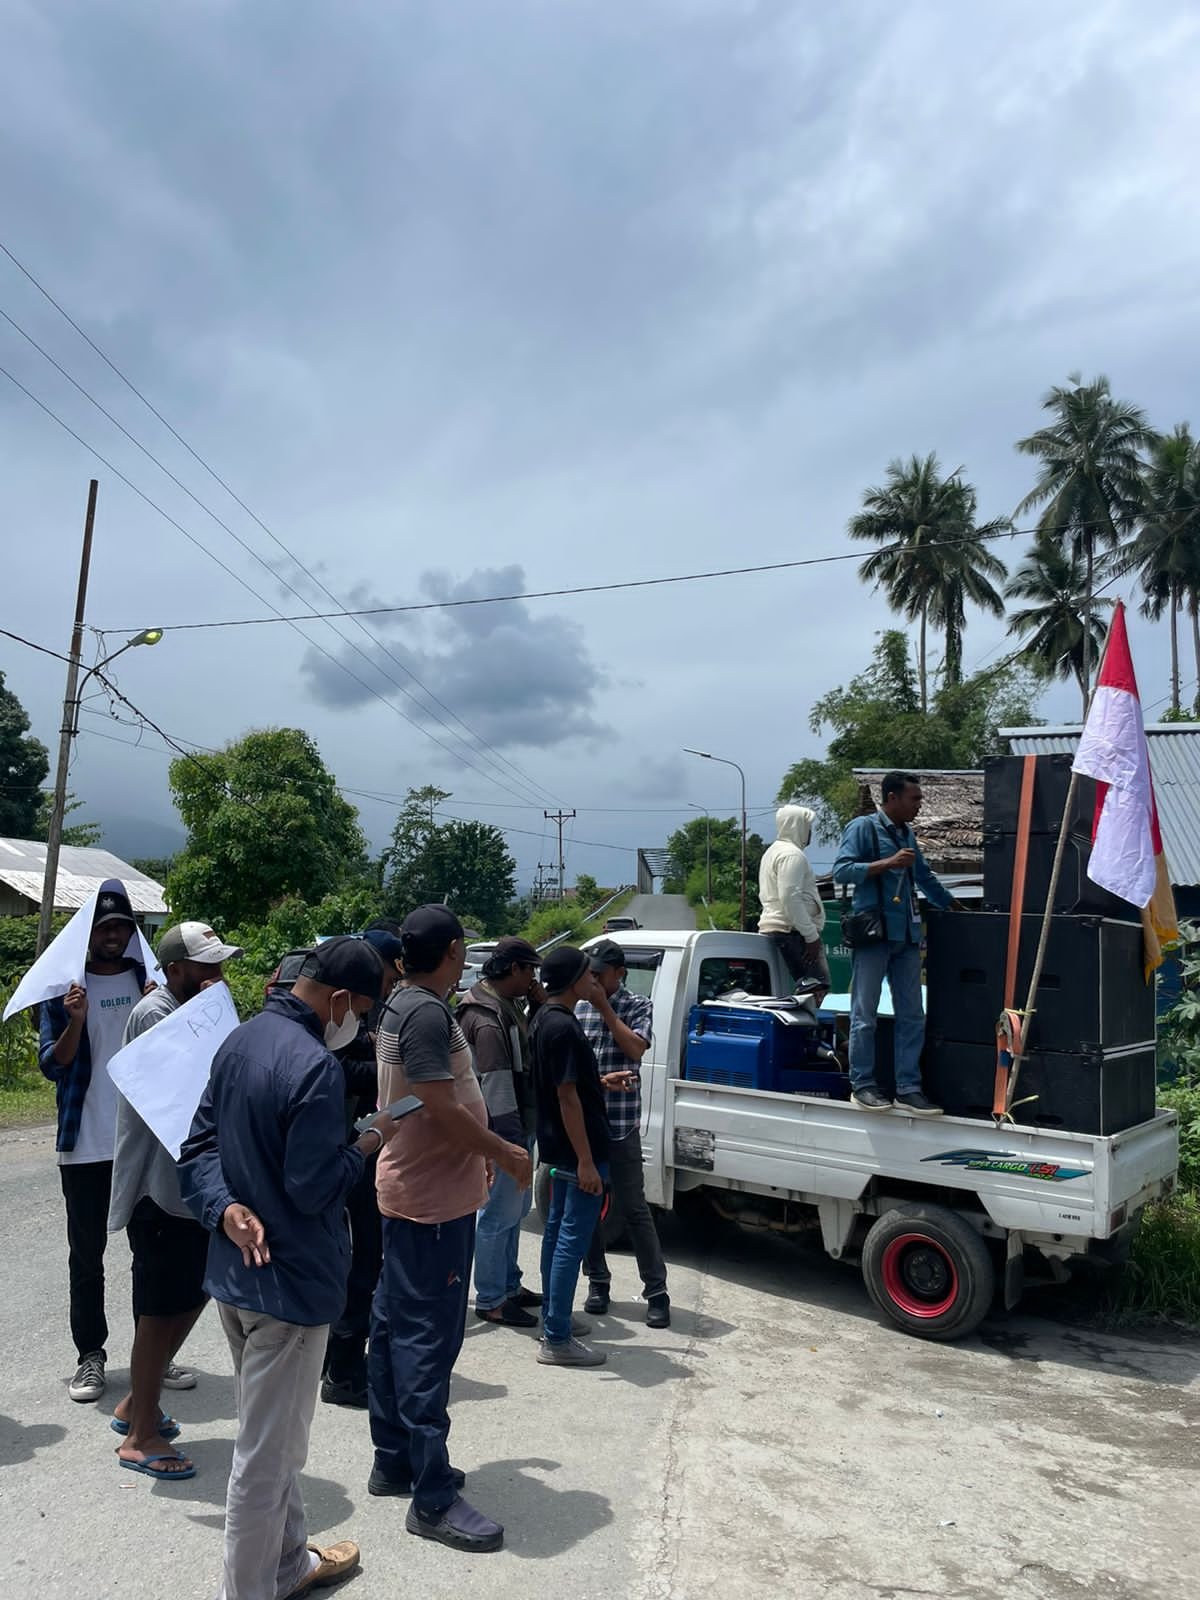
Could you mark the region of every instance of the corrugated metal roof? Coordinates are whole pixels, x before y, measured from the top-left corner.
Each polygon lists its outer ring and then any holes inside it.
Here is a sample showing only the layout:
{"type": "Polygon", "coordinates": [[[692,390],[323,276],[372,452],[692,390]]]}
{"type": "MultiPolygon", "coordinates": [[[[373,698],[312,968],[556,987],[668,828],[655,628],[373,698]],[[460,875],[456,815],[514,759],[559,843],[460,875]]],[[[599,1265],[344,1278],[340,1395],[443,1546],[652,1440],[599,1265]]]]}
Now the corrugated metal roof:
{"type": "MultiPolygon", "coordinates": [[[[166,915],[167,908],[163,886],[104,849],[62,846],[55,895],[55,909],[72,910],[84,904],[105,879],[118,878],[124,883],[134,911],[146,915],[166,915]]],[[[0,838],[0,881],[38,906],[41,902],[45,870],[46,846],[44,842],[0,838]]]]}
{"type": "MultiPolygon", "coordinates": [[[[1200,885],[1200,723],[1161,723],[1148,725],[1146,731],[1165,854],[1173,885],[1183,886],[1200,885]]],[[[1073,754],[1082,731],[1077,725],[999,730],[1012,754],[1073,754]]]]}

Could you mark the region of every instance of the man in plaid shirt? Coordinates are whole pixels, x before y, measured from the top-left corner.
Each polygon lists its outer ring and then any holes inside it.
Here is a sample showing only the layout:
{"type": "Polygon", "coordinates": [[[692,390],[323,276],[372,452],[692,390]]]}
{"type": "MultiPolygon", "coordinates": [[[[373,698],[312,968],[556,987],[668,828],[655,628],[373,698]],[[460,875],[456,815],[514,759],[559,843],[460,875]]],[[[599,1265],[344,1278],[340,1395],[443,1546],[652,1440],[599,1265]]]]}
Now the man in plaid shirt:
{"type": "MultiPolygon", "coordinates": [[[[581,1001],[575,1012],[595,1053],[601,1077],[612,1138],[609,1158],[612,1201],[632,1240],[647,1306],[647,1326],[654,1328],[669,1327],[670,1315],[665,1266],[653,1218],[645,1198],[640,1126],[641,1118],[640,1062],[652,1039],[652,1005],[648,997],[633,994],[623,986],[627,970],[624,950],[612,940],[603,940],[591,949],[592,966],[605,996],[597,1005],[581,1001]]],[[[593,1315],[604,1315],[609,1307],[611,1277],[604,1251],[604,1220],[598,1223],[583,1266],[590,1285],[584,1310],[593,1315]]]]}

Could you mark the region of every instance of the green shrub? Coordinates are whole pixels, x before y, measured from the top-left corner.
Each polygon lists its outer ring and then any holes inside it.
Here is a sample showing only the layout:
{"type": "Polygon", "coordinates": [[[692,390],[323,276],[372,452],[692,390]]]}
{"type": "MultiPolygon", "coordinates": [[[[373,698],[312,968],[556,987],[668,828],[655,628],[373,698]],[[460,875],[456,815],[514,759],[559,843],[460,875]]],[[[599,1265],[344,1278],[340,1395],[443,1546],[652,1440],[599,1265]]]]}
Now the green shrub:
{"type": "MultiPolygon", "coordinates": [[[[0,1088],[15,1088],[43,1081],[37,1062],[37,1036],[30,1011],[22,1011],[0,1025],[0,1088]]],[[[11,997],[15,984],[0,984],[0,1012],[11,997]]]]}
{"type": "Polygon", "coordinates": [[[1114,1285],[1111,1308],[1119,1320],[1158,1317],[1200,1325],[1200,1196],[1184,1190],[1169,1201],[1146,1208],[1130,1259],[1114,1285]]]}
{"type": "Polygon", "coordinates": [[[1179,1083],[1160,1087],[1157,1097],[1159,1105],[1177,1111],[1180,1120],[1179,1139],[1180,1146],[1178,1183],[1181,1189],[1200,1196],[1200,1083],[1179,1083]]]}
{"type": "MultiPolygon", "coordinates": [[[[39,919],[37,914],[16,917],[0,917],[0,984],[7,983],[13,986],[35,960],[37,932],[39,919]]],[[[51,936],[56,936],[68,922],[72,913],[58,913],[51,919],[51,936]]]]}

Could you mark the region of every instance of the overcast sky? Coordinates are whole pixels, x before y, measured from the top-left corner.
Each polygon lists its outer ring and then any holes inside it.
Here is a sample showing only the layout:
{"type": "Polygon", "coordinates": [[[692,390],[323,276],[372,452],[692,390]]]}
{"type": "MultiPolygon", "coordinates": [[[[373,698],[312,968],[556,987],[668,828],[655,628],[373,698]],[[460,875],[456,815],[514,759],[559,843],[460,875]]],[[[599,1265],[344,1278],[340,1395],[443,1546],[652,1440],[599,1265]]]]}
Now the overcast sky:
{"type": "MultiPolygon", "coordinates": [[[[396,604],[546,589],[838,553],[859,497],[895,455],[932,450],[978,485],[981,517],[1010,513],[1031,481],[1011,442],[1039,425],[1039,397],[1071,371],[1102,372],[1161,427],[1196,415],[1200,11],[1184,1],[822,6],[728,0],[526,0],[308,6],[289,0],[0,0],[0,237],[293,554],[294,563],[139,403],[3,256],[0,305],[262,557],[261,566],[2,321],[0,362],[194,536],[198,549],[0,376],[3,625],[60,650],[67,646],[87,477],[102,481],[88,619],[108,631],[256,616],[339,601],[396,604]]],[[[444,611],[351,623],[175,632],[120,663],[122,689],[172,734],[212,747],[264,723],[307,727],[343,786],[389,796],[436,781],[459,810],[510,828],[523,886],[550,852],[544,806],[578,810],[568,872],[627,881],[636,844],[660,844],[693,803],[732,813],[737,774],[679,753],[694,744],[744,764],[752,809],[768,806],[789,763],[822,747],[806,727],[810,701],[863,666],[888,612],[847,563],[807,571],[444,611]]],[[[164,755],[111,743],[134,732],[87,714],[71,782],[94,816],[172,822],[164,755]]],[[[61,665],[0,640],[0,667],[52,745],[63,687],[61,665]]],[[[1147,703],[1167,691],[1163,631],[1137,621],[1133,643],[1147,703]]],[[[1002,627],[972,615],[965,640],[967,669],[1003,653],[1002,627]]],[[[364,828],[382,844],[395,807],[361,799],[364,828]]],[[[1051,720],[1076,715],[1075,691],[1054,690],[1041,707],[1051,720]]]]}

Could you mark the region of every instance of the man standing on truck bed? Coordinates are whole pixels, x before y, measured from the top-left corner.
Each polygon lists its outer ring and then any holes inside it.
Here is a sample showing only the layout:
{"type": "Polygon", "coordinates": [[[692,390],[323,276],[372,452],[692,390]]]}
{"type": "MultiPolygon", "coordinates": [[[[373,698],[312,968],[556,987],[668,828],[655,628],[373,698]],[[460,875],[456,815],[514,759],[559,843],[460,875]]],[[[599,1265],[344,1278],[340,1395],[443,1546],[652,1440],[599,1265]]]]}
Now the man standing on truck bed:
{"type": "MultiPolygon", "coordinates": [[[[641,1129],[640,1062],[652,1039],[652,1004],[648,997],[631,993],[624,985],[627,969],[625,951],[614,941],[606,938],[590,949],[591,966],[603,993],[594,1001],[580,1000],[575,1011],[597,1059],[610,1129],[610,1181],[614,1205],[633,1243],[647,1307],[647,1325],[653,1329],[670,1326],[670,1314],[665,1265],[655,1225],[645,1198],[641,1129]]],[[[604,1219],[597,1222],[583,1266],[590,1285],[584,1313],[603,1316],[609,1308],[611,1277],[604,1250],[604,1219]]]]}
{"type": "Polygon", "coordinates": [[[815,813],[805,806],[785,804],[776,811],[776,839],[763,855],[758,873],[761,908],[758,930],[776,945],[795,983],[810,977],[822,981],[827,992],[831,978],[822,940],[825,912],[805,849],[810,842],[815,813]]]}
{"type": "Polygon", "coordinates": [[[846,930],[854,952],[851,994],[850,1072],[853,1103],[863,1109],[883,1111],[894,1105],[877,1085],[875,1053],[876,1022],[884,976],[888,979],[893,1002],[896,1105],[915,1115],[940,1115],[942,1110],[923,1094],[919,1067],[925,1027],[921,979],[921,925],[916,890],[918,885],[933,905],[944,910],[958,905],[926,863],[911,827],[920,810],[923,796],[918,778],[910,773],[891,771],[882,779],[882,809],[852,821],[844,831],[832,871],[835,883],[854,886],[852,920],[846,930]]]}

